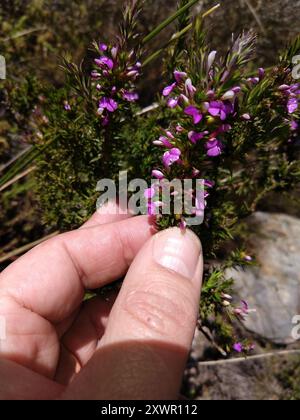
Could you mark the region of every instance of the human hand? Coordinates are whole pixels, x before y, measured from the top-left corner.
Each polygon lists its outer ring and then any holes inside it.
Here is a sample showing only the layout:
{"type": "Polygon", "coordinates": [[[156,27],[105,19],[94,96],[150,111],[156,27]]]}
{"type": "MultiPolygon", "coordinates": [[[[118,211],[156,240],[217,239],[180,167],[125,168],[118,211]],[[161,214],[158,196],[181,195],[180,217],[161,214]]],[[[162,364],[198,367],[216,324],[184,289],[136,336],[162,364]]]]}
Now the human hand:
{"type": "Polygon", "coordinates": [[[121,220],[126,217],[97,214],[79,230],[60,235],[40,245],[8,267],[0,276],[0,316],[6,321],[6,339],[0,342],[0,399],[93,399],[97,400],[130,399],[177,399],[186,361],[194,333],[198,310],[203,266],[201,246],[196,236],[189,231],[184,234],[176,228],[155,235],[147,217],[143,216],[121,220]],[[85,290],[98,288],[122,277],[128,272],[118,297],[111,293],[107,299],[97,297],[83,303],[85,290]]]}

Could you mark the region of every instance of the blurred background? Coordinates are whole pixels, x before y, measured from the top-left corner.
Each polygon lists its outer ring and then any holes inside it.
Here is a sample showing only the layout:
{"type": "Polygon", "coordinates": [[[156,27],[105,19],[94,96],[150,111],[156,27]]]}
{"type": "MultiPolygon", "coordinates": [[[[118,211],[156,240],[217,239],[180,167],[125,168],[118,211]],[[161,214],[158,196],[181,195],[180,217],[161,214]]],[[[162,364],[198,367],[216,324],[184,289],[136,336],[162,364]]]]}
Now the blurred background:
{"type": "MultiPolygon", "coordinates": [[[[67,51],[71,54],[75,61],[79,61],[83,56],[86,49],[94,38],[108,39],[116,33],[117,25],[121,17],[121,12],[125,2],[121,0],[76,0],[71,2],[66,0],[1,0],[0,9],[0,50],[7,58],[8,73],[10,77],[17,78],[31,71],[54,84],[62,83],[62,75],[58,70],[58,56],[67,51]]],[[[218,3],[222,6],[205,22],[206,28],[213,46],[225,50],[232,35],[253,28],[259,36],[257,55],[261,65],[271,65],[276,61],[278,53],[298,31],[300,0],[226,0],[220,1],[200,0],[198,6],[194,8],[194,13],[206,10],[218,3]]],[[[140,28],[142,32],[147,33],[159,22],[176,9],[177,0],[146,0],[143,14],[140,20],[140,28]]],[[[163,44],[173,30],[171,26],[155,43],[159,45],[163,44]]],[[[157,63],[153,67],[153,79],[158,78],[160,73],[157,63]]]]}
{"type": "MultiPolygon", "coordinates": [[[[124,1],[118,0],[0,0],[0,54],[5,57],[7,65],[7,80],[0,85],[0,175],[4,172],[8,164],[28,148],[28,137],[31,131],[30,120],[32,109],[31,99],[38,89],[32,76],[43,82],[59,88],[64,83],[64,76],[59,67],[61,57],[67,52],[77,64],[82,59],[93,40],[109,40],[116,32],[124,1]],[[16,85],[21,85],[25,79],[30,80],[20,95],[12,93],[16,85]]],[[[300,0],[223,0],[219,9],[205,21],[205,26],[212,48],[225,52],[232,35],[252,28],[258,35],[258,44],[256,62],[259,66],[268,67],[277,62],[280,51],[287,45],[288,41],[299,33],[300,13],[300,0]]],[[[25,176],[0,190],[0,269],[4,268],[26,250],[55,231],[43,223],[40,208],[34,193],[34,178],[25,176]]],[[[177,8],[177,0],[146,0],[144,11],[140,20],[140,31],[147,33],[177,8]]],[[[140,87],[142,104],[146,106],[153,102],[158,88],[161,84],[161,59],[152,63],[140,87]]],[[[261,210],[273,212],[284,212],[296,217],[300,217],[300,206],[291,205],[285,198],[271,196],[268,200],[261,204],[261,210]]],[[[282,383],[286,384],[288,391],[293,387],[290,382],[290,372],[276,380],[282,370],[282,364],[273,363],[276,374],[271,370],[270,383],[275,384],[271,392],[275,399],[286,397],[282,383]]],[[[185,387],[192,390],[197,395],[205,395],[207,383],[214,383],[214,379],[209,372],[204,382],[193,384],[192,377],[197,377],[197,372],[188,370],[185,387]]],[[[168,40],[174,28],[170,27],[159,36],[150,47],[156,50],[168,40]]],[[[194,8],[194,13],[207,10],[219,1],[200,0],[198,6],[194,8]]],[[[296,359],[296,365],[287,360],[285,372],[300,371],[300,359],[296,359]]],[[[227,390],[233,386],[228,377],[228,373],[225,368],[224,374],[229,381],[224,385],[227,390]]],[[[264,367],[250,366],[245,369],[257,369],[264,376],[264,367]]],[[[224,392],[229,399],[236,397],[219,389],[220,398],[224,392]]]]}

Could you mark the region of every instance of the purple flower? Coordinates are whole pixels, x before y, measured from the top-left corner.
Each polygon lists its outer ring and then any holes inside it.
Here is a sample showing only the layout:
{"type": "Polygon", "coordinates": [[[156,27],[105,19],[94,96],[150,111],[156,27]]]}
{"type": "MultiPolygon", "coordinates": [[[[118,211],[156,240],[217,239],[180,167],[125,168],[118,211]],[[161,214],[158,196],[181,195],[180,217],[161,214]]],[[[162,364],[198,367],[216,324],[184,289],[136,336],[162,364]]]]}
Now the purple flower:
{"type": "Polygon", "coordinates": [[[209,99],[214,99],[215,95],[215,91],[214,90],[210,90],[206,92],[208,93],[206,94],[209,99]]]}
{"type": "Polygon", "coordinates": [[[102,126],[104,127],[108,126],[109,122],[110,122],[109,117],[107,114],[103,119],[102,122],[102,126]]]}
{"type": "Polygon", "coordinates": [[[64,109],[67,111],[71,111],[71,107],[69,103],[67,102],[69,101],[64,101],[64,109]]]}
{"type": "Polygon", "coordinates": [[[222,154],[223,145],[221,141],[217,139],[213,139],[209,141],[205,145],[207,149],[207,156],[212,157],[216,157],[222,154]]]}
{"type": "Polygon", "coordinates": [[[290,90],[290,86],[285,84],[280,86],[279,87],[278,89],[283,92],[289,91],[290,90]]]}
{"type": "Polygon", "coordinates": [[[164,146],[168,148],[172,148],[173,146],[168,139],[169,138],[167,138],[163,136],[162,135],[159,139],[159,140],[164,146]]]}
{"type": "Polygon", "coordinates": [[[157,201],[153,202],[149,202],[148,205],[148,215],[154,216],[155,215],[159,214],[159,213],[158,209],[164,206],[164,203],[160,201],[157,201]]]}
{"type": "Polygon", "coordinates": [[[249,312],[249,306],[247,302],[248,301],[243,300],[241,301],[242,305],[242,309],[245,314],[248,314],[249,312]]]}
{"type": "Polygon", "coordinates": [[[300,84],[298,83],[295,84],[290,87],[291,92],[297,95],[299,95],[300,93],[300,84]]]}
{"type": "Polygon", "coordinates": [[[182,231],[185,231],[187,227],[187,223],[185,219],[183,217],[180,222],[179,227],[182,231]]]}
{"type": "Polygon", "coordinates": [[[195,168],[193,168],[192,175],[194,177],[198,177],[200,173],[200,170],[195,168]]]}
{"type": "Polygon", "coordinates": [[[95,70],[94,69],[91,73],[91,77],[94,79],[97,79],[101,77],[101,74],[95,70]]]}
{"type": "Polygon", "coordinates": [[[299,125],[297,121],[293,120],[292,122],[291,120],[291,129],[292,131],[296,131],[297,130],[299,125]]]}
{"type": "Polygon", "coordinates": [[[155,188],[151,187],[151,188],[146,189],[144,193],[144,197],[147,199],[152,199],[155,195],[156,193],[155,188]]]}
{"type": "MultiPolygon", "coordinates": [[[[229,124],[223,124],[219,126],[215,131],[211,133],[211,139],[217,138],[216,137],[220,134],[222,134],[228,132],[232,129],[232,126],[229,124]]],[[[209,134],[208,132],[207,134],[209,134]]]]}
{"type": "Polygon", "coordinates": [[[196,89],[193,85],[191,79],[187,79],[185,83],[185,87],[186,95],[191,98],[193,98],[197,90],[196,89]]]}
{"type": "Polygon", "coordinates": [[[194,144],[195,144],[205,136],[207,132],[200,133],[194,132],[196,131],[192,131],[188,133],[189,140],[194,144]]]}
{"type": "Polygon", "coordinates": [[[138,93],[134,92],[125,91],[123,94],[123,99],[124,99],[129,102],[136,102],[139,98],[139,97],[138,93]]]}
{"type": "Polygon", "coordinates": [[[251,84],[255,85],[259,83],[260,81],[259,77],[251,77],[253,78],[248,78],[247,81],[251,84]]]}
{"type": "Polygon", "coordinates": [[[177,71],[174,72],[174,76],[177,83],[181,83],[187,76],[187,73],[175,70],[177,71]]]}
{"type": "Polygon", "coordinates": [[[104,51],[103,52],[107,51],[108,47],[105,43],[100,43],[99,46],[100,51],[104,51]]]}
{"type": "Polygon", "coordinates": [[[107,109],[107,111],[112,113],[116,111],[118,109],[118,105],[116,101],[111,98],[109,98],[103,97],[99,103],[99,110],[98,108],[99,113],[105,109],[107,109]]]}
{"type": "Polygon", "coordinates": [[[195,203],[196,210],[195,213],[196,216],[203,216],[205,209],[207,204],[205,200],[205,196],[203,192],[201,191],[196,194],[195,203]]]}
{"type": "Polygon", "coordinates": [[[242,343],[238,342],[239,343],[235,343],[233,346],[234,351],[236,351],[238,353],[242,353],[244,348],[242,343]]]}
{"type": "Polygon", "coordinates": [[[104,56],[94,60],[96,64],[96,65],[100,67],[101,68],[107,68],[111,70],[114,68],[114,64],[113,60],[107,57],[104,56]]]}
{"type": "Polygon", "coordinates": [[[152,173],[152,177],[157,179],[161,180],[165,178],[164,174],[161,171],[157,170],[153,170],[152,173]]]}
{"type": "Polygon", "coordinates": [[[289,113],[292,114],[298,109],[298,100],[296,98],[293,98],[289,99],[287,107],[289,113]]]}
{"type": "Polygon", "coordinates": [[[171,150],[166,152],[163,156],[163,164],[167,167],[169,167],[176,162],[177,162],[180,160],[181,152],[178,148],[172,148],[171,150]]]}
{"type": "Polygon", "coordinates": [[[221,101],[212,101],[209,103],[208,112],[214,117],[219,116],[222,121],[226,120],[227,117],[232,113],[234,109],[233,105],[229,102],[224,103],[221,101]]]}
{"type": "Polygon", "coordinates": [[[200,111],[194,106],[188,106],[184,111],[186,115],[192,116],[194,121],[194,124],[197,124],[201,122],[203,117],[200,111]]]}
{"type": "Polygon", "coordinates": [[[229,124],[223,124],[219,127],[218,132],[219,133],[224,133],[229,132],[232,128],[233,127],[229,124]]]}
{"type": "Polygon", "coordinates": [[[250,309],[248,303],[244,300],[240,303],[242,303],[242,305],[240,308],[236,308],[234,311],[234,314],[243,321],[245,321],[246,317],[251,313],[256,312],[256,310],[254,309],[250,309]]]}
{"type": "Polygon", "coordinates": [[[127,77],[135,79],[138,78],[136,77],[140,75],[138,74],[140,74],[138,70],[131,70],[127,73],[127,77]]]}
{"type": "Polygon", "coordinates": [[[175,138],[171,131],[167,130],[165,130],[166,135],[171,139],[175,139],[175,138]]]}
{"type": "Polygon", "coordinates": [[[259,74],[259,80],[261,81],[265,76],[265,69],[263,68],[259,68],[258,72],[259,74]]]}
{"type": "Polygon", "coordinates": [[[178,97],[176,98],[171,98],[169,99],[167,104],[169,108],[173,109],[174,108],[178,106],[179,102],[179,98],[178,97]]]}
{"type": "Polygon", "coordinates": [[[215,182],[213,181],[208,180],[204,180],[204,185],[208,188],[213,188],[215,186],[215,182]]]}
{"type": "Polygon", "coordinates": [[[147,213],[149,216],[153,216],[157,215],[157,207],[154,203],[150,202],[152,203],[148,203],[147,208],[147,213]]]}
{"type": "Polygon", "coordinates": [[[232,88],[232,91],[236,94],[240,93],[242,89],[241,88],[240,86],[236,86],[232,88]]]}
{"type": "Polygon", "coordinates": [[[168,86],[165,88],[164,88],[163,92],[163,96],[167,97],[168,96],[171,94],[177,85],[176,83],[171,84],[173,85],[168,86]]]}

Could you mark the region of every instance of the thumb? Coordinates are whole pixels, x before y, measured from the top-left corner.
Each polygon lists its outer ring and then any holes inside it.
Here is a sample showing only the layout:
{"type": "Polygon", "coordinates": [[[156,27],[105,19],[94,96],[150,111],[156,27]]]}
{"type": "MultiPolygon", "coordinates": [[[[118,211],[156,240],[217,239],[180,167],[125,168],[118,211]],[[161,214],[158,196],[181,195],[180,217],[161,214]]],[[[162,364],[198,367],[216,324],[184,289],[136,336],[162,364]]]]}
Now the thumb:
{"type": "Polygon", "coordinates": [[[199,302],[203,268],[202,248],[199,239],[190,231],[183,232],[179,229],[175,228],[157,234],[149,240],[139,253],[130,268],[109,319],[106,332],[95,356],[71,386],[77,389],[78,397],[83,398],[82,390],[87,393],[86,398],[105,399],[177,399],[183,373],[193,337],[199,308],[199,302]],[[89,385],[97,382],[95,389],[89,385]]]}

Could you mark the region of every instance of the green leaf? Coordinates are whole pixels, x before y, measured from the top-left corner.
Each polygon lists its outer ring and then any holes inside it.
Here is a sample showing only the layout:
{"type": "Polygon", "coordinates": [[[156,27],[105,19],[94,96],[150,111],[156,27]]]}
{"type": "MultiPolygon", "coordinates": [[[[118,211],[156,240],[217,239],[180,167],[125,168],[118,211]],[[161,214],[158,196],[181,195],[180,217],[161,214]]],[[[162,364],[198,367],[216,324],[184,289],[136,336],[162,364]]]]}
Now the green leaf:
{"type": "MultiPolygon", "coordinates": [[[[144,60],[143,65],[144,67],[154,60],[155,59],[171,44],[179,40],[187,34],[193,27],[193,23],[189,23],[186,27],[183,28],[172,36],[170,40],[166,43],[158,50],[153,53],[144,60]]],[[[218,4],[206,11],[201,17],[201,19],[203,19],[208,16],[220,7],[220,4],[218,4]]]]}
{"type": "Polygon", "coordinates": [[[293,58],[294,57],[299,54],[300,54],[300,35],[298,35],[294,40],[283,56],[281,57],[281,61],[290,65],[293,58]]]}
{"type": "Polygon", "coordinates": [[[168,26],[181,16],[183,14],[197,3],[200,1],[198,0],[191,0],[191,1],[181,8],[176,12],[165,20],[152,31],[143,39],[142,43],[145,44],[149,42],[153,39],[162,31],[168,26]]]}

